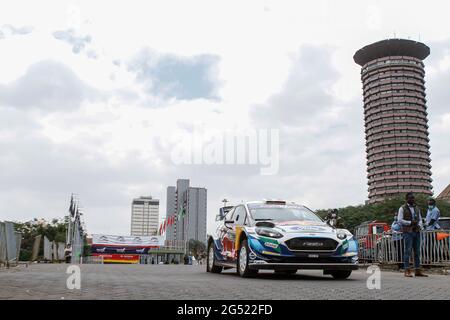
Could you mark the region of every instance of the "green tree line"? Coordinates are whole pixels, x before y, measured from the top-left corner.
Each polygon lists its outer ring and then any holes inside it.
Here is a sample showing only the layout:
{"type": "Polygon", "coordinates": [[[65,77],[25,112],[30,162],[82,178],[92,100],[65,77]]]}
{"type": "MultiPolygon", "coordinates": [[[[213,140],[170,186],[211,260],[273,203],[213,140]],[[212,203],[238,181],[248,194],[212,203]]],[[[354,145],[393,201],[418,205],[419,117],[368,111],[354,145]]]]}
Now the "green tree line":
{"type": "MultiPolygon", "coordinates": [[[[22,236],[21,249],[19,259],[22,261],[29,261],[31,258],[34,241],[36,236],[41,235],[42,237],[41,241],[43,241],[43,236],[47,237],[50,241],[61,242],[65,243],[66,241],[67,225],[68,223],[67,218],[63,220],[59,219],[52,219],[50,222],[43,219],[38,219],[36,218],[31,221],[25,222],[14,222],[16,232],[21,232],[22,236]]],[[[43,246],[41,245],[37,256],[43,256],[43,246]]]]}
{"type": "MultiPolygon", "coordinates": [[[[338,209],[343,225],[352,232],[354,232],[355,227],[364,222],[376,220],[388,223],[389,225],[393,222],[394,216],[398,211],[399,207],[405,203],[405,199],[404,196],[399,196],[391,199],[388,199],[383,202],[372,204],[367,204],[355,206],[349,206],[338,209]]],[[[424,195],[415,195],[416,203],[419,207],[422,213],[423,218],[425,218],[428,206],[427,202],[429,198],[424,195]]],[[[450,203],[437,200],[437,206],[440,210],[442,216],[450,216],[450,203]]],[[[323,218],[325,217],[330,209],[323,209],[315,211],[323,218]]]]}

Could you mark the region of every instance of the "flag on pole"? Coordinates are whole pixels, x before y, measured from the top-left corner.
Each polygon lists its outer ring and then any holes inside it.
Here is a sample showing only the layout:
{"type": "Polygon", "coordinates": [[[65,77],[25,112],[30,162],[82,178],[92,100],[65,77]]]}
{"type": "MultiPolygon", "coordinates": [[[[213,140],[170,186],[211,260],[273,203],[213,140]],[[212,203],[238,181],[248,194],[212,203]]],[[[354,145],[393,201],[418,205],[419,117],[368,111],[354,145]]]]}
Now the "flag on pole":
{"type": "Polygon", "coordinates": [[[71,197],[69,210],[71,218],[72,217],[74,217],[75,213],[76,205],[73,198],[73,194],[72,193],[71,197]]]}
{"type": "Polygon", "coordinates": [[[184,218],[185,212],[183,206],[182,208],[181,206],[178,214],[178,220],[180,220],[183,216],[184,218]]]}
{"type": "Polygon", "coordinates": [[[69,212],[72,212],[73,202],[73,195],[71,195],[70,204],[69,208],[69,212]]]}

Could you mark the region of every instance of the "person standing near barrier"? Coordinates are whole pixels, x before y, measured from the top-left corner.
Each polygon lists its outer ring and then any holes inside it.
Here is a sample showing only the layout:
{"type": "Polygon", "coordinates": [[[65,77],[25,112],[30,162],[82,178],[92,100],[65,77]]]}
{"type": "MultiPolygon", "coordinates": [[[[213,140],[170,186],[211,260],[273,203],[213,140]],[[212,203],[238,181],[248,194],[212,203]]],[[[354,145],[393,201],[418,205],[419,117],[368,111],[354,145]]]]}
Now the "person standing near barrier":
{"type": "Polygon", "coordinates": [[[65,249],[64,252],[65,262],[67,263],[71,263],[71,259],[72,249],[71,244],[67,244],[65,249]]]}
{"type": "MultiPolygon", "coordinates": [[[[391,258],[395,261],[400,261],[402,257],[402,239],[403,239],[401,231],[401,226],[399,222],[398,221],[398,214],[396,211],[394,215],[394,220],[391,226],[392,246],[392,251],[391,258]]],[[[398,262],[399,268],[401,268],[402,264],[398,262]]]]}
{"type": "MultiPolygon", "coordinates": [[[[394,219],[392,224],[391,227],[392,232],[397,234],[397,233],[401,232],[401,226],[399,222],[398,223],[398,218],[397,213],[398,215],[397,211],[394,215],[394,219]]],[[[397,235],[400,237],[401,239],[401,235],[397,235]]],[[[397,240],[396,238],[395,240],[397,240]]]]}
{"type": "Polygon", "coordinates": [[[440,229],[440,227],[438,223],[440,216],[440,212],[438,208],[436,207],[436,203],[435,199],[431,198],[430,198],[428,202],[428,208],[426,218],[426,230],[436,230],[440,229]]]}
{"type": "Polygon", "coordinates": [[[420,209],[416,206],[414,194],[410,192],[405,196],[406,204],[399,208],[398,215],[398,221],[401,226],[401,228],[405,245],[404,258],[405,277],[412,277],[412,275],[409,261],[411,255],[411,251],[414,251],[414,261],[415,277],[428,277],[420,270],[420,232],[423,227],[420,209]]]}

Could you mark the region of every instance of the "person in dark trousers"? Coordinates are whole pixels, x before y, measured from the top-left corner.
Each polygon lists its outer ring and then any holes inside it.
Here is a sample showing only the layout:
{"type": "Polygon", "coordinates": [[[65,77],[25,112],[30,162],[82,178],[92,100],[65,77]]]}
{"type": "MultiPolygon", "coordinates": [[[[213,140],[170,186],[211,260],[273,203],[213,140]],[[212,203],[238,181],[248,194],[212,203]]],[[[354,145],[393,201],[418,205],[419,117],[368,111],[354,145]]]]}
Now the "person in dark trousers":
{"type": "Polygon", "coordinates": [[[67,245],[64,251],[65,261],[67,263],[71,263],[71,259],[72,249],[70,244],[67,244],[67,245]]]}
{"type": "Polygon", "coordinates": [[[415,277],[428,277],[420,270],[420,245],[421,237],[420,232],[423,227],[422,222],[422,218],[420,210],[415,203],[414,193],[410,192],[405,195],[406,202],[403,206],[399,208],[398,215],[398,223],[400,224],[405,246],[404,257],[404,261],[405,277],[412,277],[412,275],[409,261],[411,255],[411,251],[414,251],[414,261],[415,277]]]}

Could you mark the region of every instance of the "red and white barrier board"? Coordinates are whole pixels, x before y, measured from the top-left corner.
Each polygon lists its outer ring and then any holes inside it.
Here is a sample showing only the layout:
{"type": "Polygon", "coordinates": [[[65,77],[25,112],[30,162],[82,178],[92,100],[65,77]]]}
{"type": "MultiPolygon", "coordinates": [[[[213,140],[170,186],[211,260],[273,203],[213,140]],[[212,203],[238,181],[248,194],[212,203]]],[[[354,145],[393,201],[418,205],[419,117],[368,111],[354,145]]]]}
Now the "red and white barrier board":
{"type": "Polygon", "coordinates": [[[135,264],[139,263],[139,255],[125,254],[102,254],[94,253],[91,255],[96,256],[102,256],[103,258],[103,262],[106,263],[126,263],[135,264]]]}

